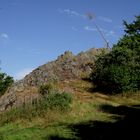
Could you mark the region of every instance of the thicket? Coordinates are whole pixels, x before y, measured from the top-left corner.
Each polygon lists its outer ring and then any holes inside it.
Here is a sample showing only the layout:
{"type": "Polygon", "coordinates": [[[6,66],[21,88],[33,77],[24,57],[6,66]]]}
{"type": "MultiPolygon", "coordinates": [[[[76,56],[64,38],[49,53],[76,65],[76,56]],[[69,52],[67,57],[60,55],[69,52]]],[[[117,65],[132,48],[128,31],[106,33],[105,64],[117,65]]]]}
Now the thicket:
{"type": "Polygon", "coordinates": [[[113,46],[111,51],[110,52],[100,56],[96,62],[91,75],[91,79],[98,89],[100,89],[112,94],[113,92],[114,94],[119,93],[131,91],[136,91],[140,89],[140,16],[136,16],[136,18],[133,22],[129,24],[125,21],[124,20],[125,31],[125,35],[119,40],[117,44],[113,46]]]}

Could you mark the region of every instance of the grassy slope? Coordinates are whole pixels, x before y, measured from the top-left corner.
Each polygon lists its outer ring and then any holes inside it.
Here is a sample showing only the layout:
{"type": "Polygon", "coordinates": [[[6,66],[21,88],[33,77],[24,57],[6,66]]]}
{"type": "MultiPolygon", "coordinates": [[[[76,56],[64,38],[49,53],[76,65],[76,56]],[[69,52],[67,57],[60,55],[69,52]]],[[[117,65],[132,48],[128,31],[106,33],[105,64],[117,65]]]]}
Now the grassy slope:
{"type": "MultiPolygon", "coordinates": [[[[136,125],[136,120],[139,124],[138,118],[139,114],[139,109],[140,99],[138,95],[128,97],[124,96],[110,96],[99,93],[92,93],[91,90],[92,85],[88,82],[84,81],[73,81],[71,82],[67,82],[59,86],[62,88],[60,89],[64,88],[68,90],[73,90],[73,98],[74,100],[71,106],[71,109],[67,112],[50,111],[42,117],[36,117],[31,120],[27,120],[21,119],[11,123],[6,124],[0,127],[0,140],[32,140],[30,139],[37,140],[55,140],[63,139],[61,140],[70,139],[79,139],[83,140],[88,139],[95,139],[95,140],[108,138],[112,138],[108,133],[108,131],[112,131],[112,136],[117,129],[117,135],[116,140],[120,135],[123,137],[120,130],[123,123],[128,123],[131,119],[135,119],[134,124],[136,125]],[[134,114],[134,116],[130,116],[130,114],[134,114]],[[132,117],[137,116],[136,119],[132,117]]],[[[128,128],[123,128],[126,129],[128,128]]]]}

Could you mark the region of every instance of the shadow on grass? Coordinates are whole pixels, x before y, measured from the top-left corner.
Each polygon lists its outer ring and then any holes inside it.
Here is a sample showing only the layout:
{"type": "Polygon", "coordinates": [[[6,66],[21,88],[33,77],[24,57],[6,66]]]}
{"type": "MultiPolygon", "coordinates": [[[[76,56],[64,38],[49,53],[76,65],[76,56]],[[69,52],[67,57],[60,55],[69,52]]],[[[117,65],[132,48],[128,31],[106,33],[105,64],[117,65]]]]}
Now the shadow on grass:
{"type": "Polygon", "coordinates": [[[99,92],[106,95],[113,95],[113,91],[112,93],[111,90],[109,88],[105,87],[93,87],[91,90],[92,93],[99,92]]]}
{"type": "Polygon", "coordinates": [[[114,94],[112,93],[110,88],[107,87],[109,86],[96,86],[94,85],[92,80],[90,78],[86,77],[84,78],[81,79],[81,80],[92,83],[92,87],[88,88],[90,87],[85,88],[86,91],[93,94],[97,92],[99,92],[103,94],[110,95],[114,94]]]}
{"type": "MultiPolygon", "coordinates": [[[[112,119],[114,115],[118,116],[120,117],[116,117],[116,121],[114,122],[95,121],[82,122],[78,124],[72,124],[67,126],[71,131],[75,132],[75,139],[82,140],[106,140],[104,139],[110,140],[129,139],[140,139],[140,133],[139,135],[140,125],[140,105],[135,105],[130,107],[124,106],[119,106],[115,107],[110,105],[104,105],[100,106],[100,108],[102,111],[107,113],[112,114],[112,119]]],[[[58,139],[65,140],[70,140],[72,139],[67,139],[56,136],[52,136],[51,135],[50,140],[60,140],[58,139]]]]}

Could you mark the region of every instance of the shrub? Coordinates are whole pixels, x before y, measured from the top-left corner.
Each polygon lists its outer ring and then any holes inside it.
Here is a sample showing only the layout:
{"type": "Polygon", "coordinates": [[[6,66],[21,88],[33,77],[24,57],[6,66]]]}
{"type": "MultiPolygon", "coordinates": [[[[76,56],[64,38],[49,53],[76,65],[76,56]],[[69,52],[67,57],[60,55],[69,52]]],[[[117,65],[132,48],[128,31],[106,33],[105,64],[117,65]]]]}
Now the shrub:
{"type": "Polygon", "coordinates": [[[49,109],[54,109],[63,110],[67,110],[70,106],[71,101],[72,103],[72,98],[71,94],[64,92],[63,93],[55,92],[57,93],[49,94],[48,98],[47,96],[46,105],[47,105],[49,109]]]}
{"type": "Polygon", "coordinates": [[[0,72],[0,96],[3,95],[12,84],[14,82],[13,78],[9,76],[5,73],[0,72]]]}
{"type": "Polygon", "coordinates": [[[48,84],[41,85],[39,88],[39,93],[44,96],[50,93],[54,90],[54,85],[52,83],[48,83],[48,84]]]}
{"type": "Polygon", "coordinates": [[[100,56],[96,62],[95,65],[93,72],[91,75],[91,79],[95,85],[99,88],[108,91],[106,92],[117,93],[131,91],[135,91],[140,89],[140,16],[138,16],[135,21],[131,24],[127,24],[125,21],[124,24],[126,27],[125,34],[122,39],[119,40],[117,44],[113,46],[112,51],[103,55],[100,56]]]}

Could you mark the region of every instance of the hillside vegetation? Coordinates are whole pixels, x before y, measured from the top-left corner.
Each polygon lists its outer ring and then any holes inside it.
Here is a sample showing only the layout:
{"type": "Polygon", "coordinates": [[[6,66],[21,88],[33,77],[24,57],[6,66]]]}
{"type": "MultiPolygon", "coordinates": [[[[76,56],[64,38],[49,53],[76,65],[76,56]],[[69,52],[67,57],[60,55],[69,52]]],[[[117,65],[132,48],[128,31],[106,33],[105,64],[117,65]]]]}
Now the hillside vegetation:
{"type": "Polygon", "coordinates": [[[115,93],[113,94],[120,93],[130,91],[134,91],[134,92],[140,89],[140,16],[137,16],[135,21],[134,21],[130,24],[124,21],[125,29],[125,35],[119,40],[117,44],[113,46],[112,51],[106,54],[101,56],[96,62],[95,66],[94,67],[94,71],[91,77],[91,78],[98,88],[105,90],[109,93],[115,93]]]}
{"type": "Polygon", "coordinates": [[[23,79],[14,83],[0,99],[0,140],[32,140],[30,139],[39,140],[102,140],[107,139],[107,140],[130,139],[140,139],[139,133],[140,119],[140,54],[140,17],[138,16],[132,24],[124,23],[126,27],[125,34],[111,50],[105,48],[101,49],[91,49],[85,52],[82,52],[75,56],[69,51],[58,57],[57,60],[50,62],[39,67],[33,71],[23,79]]]}
{"type": "Polygon", "coordinates": [[[72,94],[73,100],[68,111],[62,111],[55,109],[48,110],[46,113],[38,116],[37,115],[33,117],[32,110],[26,113],[28,114],[23,114],[20,116],[13,115],[11,111],[4,119],[8,121],[3,124],[1,122],[0,132],[0,136],[1,140],[28,140],[32,139],[39,140],[55,140],[60,139],[69,140],[73,139],[77,140],[96,139],[94,140],[107,139],[114,139],[129,138],[136,139],[139,135],[137,127],[139,127],[140,123],[139,116],[140,118],[140,106],[139,108],[140,100],[140,94],[136,93],[132,96],[127,94],[114,96],[106,95],[98,92],[92,91],[92,86],[91,82],[80,80],[73,81],[61,84],[61,88],[65,87],[70,88],[75,92],[72,94]],[[9,116],[13,116],[12,120],[8,120],[9,116]]]}

